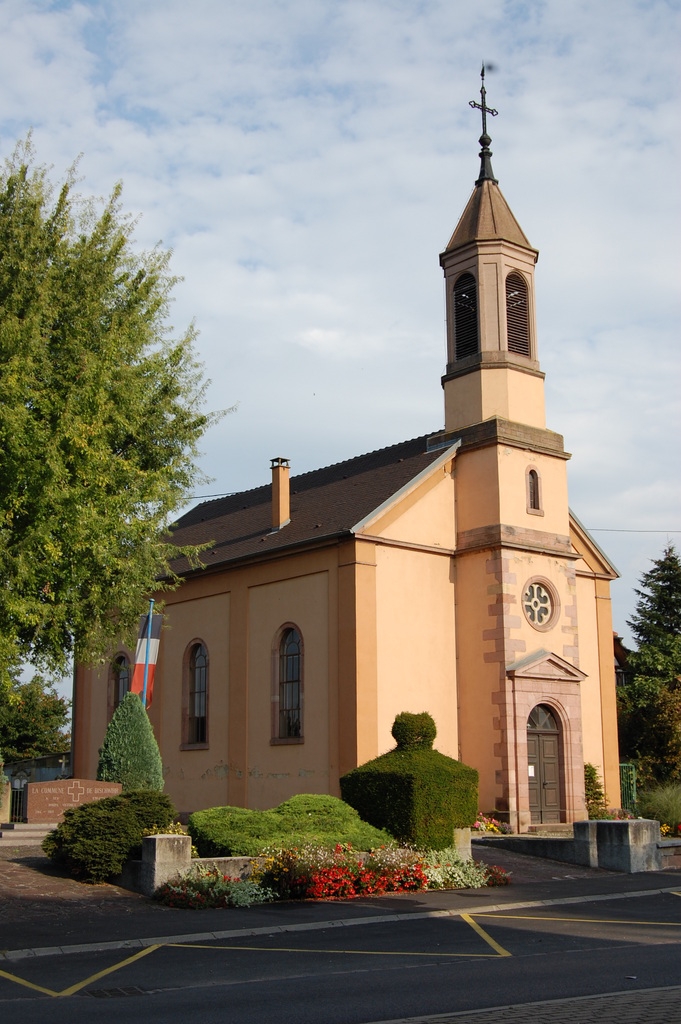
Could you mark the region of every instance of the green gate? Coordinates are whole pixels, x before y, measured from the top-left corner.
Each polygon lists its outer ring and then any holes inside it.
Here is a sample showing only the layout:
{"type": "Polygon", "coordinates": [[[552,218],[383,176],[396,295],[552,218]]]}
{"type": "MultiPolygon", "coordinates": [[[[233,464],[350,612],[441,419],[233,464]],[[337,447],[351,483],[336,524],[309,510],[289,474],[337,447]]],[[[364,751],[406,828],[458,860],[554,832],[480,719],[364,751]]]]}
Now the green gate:
{"type": "Polygon", "coordinates": [[[637,811],[636,770],[636,765],[629,763],[619,764],[621,796],[621,804],[622,808],[636,815],[637,811]]]}

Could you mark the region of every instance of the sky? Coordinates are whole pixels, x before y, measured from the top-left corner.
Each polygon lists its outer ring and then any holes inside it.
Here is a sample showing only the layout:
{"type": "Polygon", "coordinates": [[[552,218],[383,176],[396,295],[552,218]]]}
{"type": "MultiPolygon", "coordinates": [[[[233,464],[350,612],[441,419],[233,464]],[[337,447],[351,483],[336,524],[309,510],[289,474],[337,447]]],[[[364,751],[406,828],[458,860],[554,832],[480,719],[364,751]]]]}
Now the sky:
{"type": "Polygon", "coordinates": [[[171,249],[176,285],[171,318],[180,335],[193,320],[199,332],[197,350],[208,378],[207,409],[233,409],[204,438],[201,466],[209,480],[196,490],[201,496],[237,491],[269,482],[271,457],[288,457],[294,475],[442,428],[445,351],[443,280],[438,261],[478,176],[479,94],[481,60],[488,62],[487,102],[500,113],[489,121],[495,175],[517,219],[540,256],[535,278],[540,365],[546,374],[547,426],[566,438],[571,507],[622,574],[612,588],[614,626],[627,640],[638,580],[669,542],[681,544],[679,441],[680,208],[679,95],[681,0],[359,0],[37,0],[0,0],[0,156],[7,157],[30,129],[37,156],[58,183],[78,158],[79,189],[86,195],[105,196],[122,180],[124,209],[137,217],[136,245],[171,249]]]}

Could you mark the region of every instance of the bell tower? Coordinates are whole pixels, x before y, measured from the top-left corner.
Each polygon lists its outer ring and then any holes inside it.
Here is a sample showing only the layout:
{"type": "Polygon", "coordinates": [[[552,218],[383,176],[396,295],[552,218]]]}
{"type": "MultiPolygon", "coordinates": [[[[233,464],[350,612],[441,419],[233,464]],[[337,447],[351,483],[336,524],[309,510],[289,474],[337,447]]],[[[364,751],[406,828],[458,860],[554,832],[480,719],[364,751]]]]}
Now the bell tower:
{"type": "Polygon", "coordinates": [[[472,100],[470,105],[481,110],[482,126],[479,178],[458,224],[440,258],[446,286],[447,366],[442,382],[445,394],[445,431],[452,431],[496,416],[540,428],[545,426],[543,375],[539,367],[535,324],[534,269],[539,254],[530,244],[504,198],[492,169],[486,115],[496,116],[497,111],[487,106],[483,66],[480,104],[472,100]]]}
{"type": "Polygon", "coordinates": [[[534,268],[539,254],[529,242],[501,192],[492,169],[487,120],[498,112],[487,106],[483,66],[480,102],[470,102],[482,115],[480,171],[472,194],[440,260],[446,283],[447,363],[442,382],[445,400],[445,431],[429,441],[432,446],[460,442],[454,465],[456,511],[455,589],[457,692],[461,760],[480,770],[480,807],[504,815],[521,832],[534,823],[578,820],[584,813],[581,686],[586,677],[579,664],[575,551],[571,543],[565,453],[561,436],[545,427],[544,376],[539,365],[535,318],[534,268]],[[552,727],[537,731],[538,720],[552,727]]]}

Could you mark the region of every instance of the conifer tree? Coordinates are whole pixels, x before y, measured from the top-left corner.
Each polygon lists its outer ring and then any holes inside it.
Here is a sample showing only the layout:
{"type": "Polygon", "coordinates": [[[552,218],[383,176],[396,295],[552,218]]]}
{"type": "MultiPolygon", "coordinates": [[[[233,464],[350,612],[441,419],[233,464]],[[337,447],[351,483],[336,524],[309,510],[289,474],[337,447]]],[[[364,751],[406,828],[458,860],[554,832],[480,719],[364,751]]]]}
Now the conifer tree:
{"type": "Polygon", "coordinates": [[[652,569],[641,577],[641,589],[634,590],[638,598],[636,609],[632,617],[628,622],[640,646],[666,640],[670,636],[681,636],[681,560],[673,545],[669,545],[664,551],[662,558],[654,561],[652,569]]]}
{"type": "Polygon", "coordinates": [[[107,729],[100,753],[97,774],[97,780],[121,783],[124,792],[135,790],[163,790],[164,784],[161,755],[148,716],[137,693],[128,692],[116,710],[107,729]]]}
{"type": "Polygon", "coordinates": [[[640,646],[628,658],[628,681],[618,688],[618,716],[621,757],[637,762],[641,784],[681,782],[681,561],[673,545],[668,545],[660,559],[654,561],[652,569],[642,576],[635,613],[628,622],[640,646]]]}

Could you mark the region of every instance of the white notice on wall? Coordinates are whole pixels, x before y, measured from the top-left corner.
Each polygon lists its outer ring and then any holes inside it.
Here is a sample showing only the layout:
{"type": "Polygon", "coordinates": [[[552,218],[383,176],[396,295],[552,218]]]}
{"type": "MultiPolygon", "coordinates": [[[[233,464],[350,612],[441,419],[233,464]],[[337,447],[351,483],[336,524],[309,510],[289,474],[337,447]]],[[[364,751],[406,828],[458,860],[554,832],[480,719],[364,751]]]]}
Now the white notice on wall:
{"type": "Polygon", "coordinates": [[[535,776],[535,766],[533,765],[528,765],[528,774],[530,778],[534,778],[535,776]]]}

